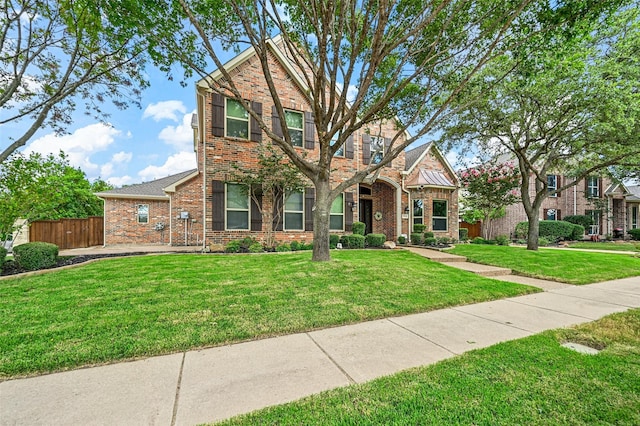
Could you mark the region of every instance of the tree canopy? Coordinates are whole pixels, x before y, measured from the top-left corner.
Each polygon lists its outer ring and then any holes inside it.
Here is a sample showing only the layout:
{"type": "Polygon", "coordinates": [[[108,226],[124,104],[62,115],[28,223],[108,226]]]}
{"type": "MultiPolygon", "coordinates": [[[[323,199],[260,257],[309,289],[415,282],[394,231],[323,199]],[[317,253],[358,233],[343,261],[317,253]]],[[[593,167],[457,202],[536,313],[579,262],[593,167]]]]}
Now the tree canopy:
{"type": "Polygon", "coordinates": [[[12,124],[21,129],[18,135],[3,140],[0,149],[0,164],[15,151],[26,144],[39,128],[46,126],[62,134],[72,121],[72,113],[84,104],[85,113],[104,121],[109,115],[100,105],[108,99],[119,109],[138,103],[141,91],[149,85],[142,71],[146,56],[144,38],[124,26],[117,25],[115,12],[110,21],[105,18],[104,2],[89,0],[4,0],[0,13],[0,116],[0,126],[12,124]]]}

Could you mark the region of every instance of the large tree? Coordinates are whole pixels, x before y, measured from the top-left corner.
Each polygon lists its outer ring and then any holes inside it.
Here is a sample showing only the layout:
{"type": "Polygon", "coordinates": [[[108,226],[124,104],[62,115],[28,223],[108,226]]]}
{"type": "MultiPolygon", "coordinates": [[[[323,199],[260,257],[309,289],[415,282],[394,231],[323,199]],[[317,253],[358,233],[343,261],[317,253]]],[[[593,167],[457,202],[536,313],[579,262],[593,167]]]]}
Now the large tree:
{"type": "Polygon", "coordinates": [[[90,184],[82,170],[71,167],[65,155],[61,152],[58,156],[50,155],[46,157],[34,152],[28,156],[19,153],[14,154],[0,165],[0,230],[0,237],[11,235],[15,221],[20,218],[29,221],[45,219],[52,220],[63,218],[81,218],[91,216],[101,216],[103,212],[103,202],[93,193],[113,188],[100,179],[90,184]]]}
{"type": "Polygon", "coordinates": [[[2,140],[0,148],[0,164],[15,151],[26,144],[38,129],[46,126],[62,134],[71,122],[73,112],[84,103],[86,113],[105,121],[109,116],[100,104],[110,98],[116,107],[123,108],[138,103],[141,90],[148,85],[142,72],[145,49],[144,38],[136,36],[124,26],[117,27],[106,20],[98,2],[91,0],[1,0],[0,13],[0,126],[12,125],[10,136],[2,140]]]}
{"type": "Polygon", "coordinates": [[[450,147],[477,145],[484,154],[511,157],[519,166],[521,177],[520,189],[529,224],[527,249],[538,249],[538,230],[540,209],[543,201],[550,195],[563,191],[590,175],[608,172],[610,167],[617,165],[619,170],[637,170],[640,163],[640,11],[637,1],[629,1],[613,13],[609,13],[590,23],[585,22],[578,32],[567,34],[554,31],[553,37],[535,45],[535,49],[526,44],[495,61],[475,77],[466,88],[459,101],[469,97],[477,100],[456,115],[448,124],[445,135],[450,147]],[[547,185],[547,175],[559,172],[572,178],[550,190],[547,185]],[[529,191],[531,183],[536,190],[529,191]]]}
{"type": "Polygon", "coordinates": [[[307,1],[285,0],[230,1],[226,0],[153,0],[133,2],[120,0],[120,6],[129,10],[130,25],[138,25],[149,41],[153,58],[168,67],[175,62],[183,63],[190,75],[207,76],[213,64],[224,77],[216,81],[209,80],[211,90],[239,101],[270,139],[315,186],[314,235],[313,260],[329,260],[329,221],[332,202],[343,191],[381,169],[412,143],[430,132],[447,113],[451,103],[471,78],[496,56],[509,49],[521,35],[537,31],[534,24],[544,18],[552,26],[570,26],[575,17],[589,15],[591,6],[601,7],[602,1],[589,0],[576,3],[569,0],[553,2],[553,9],[543,0],[436,0],[360,1],[311,0],[307,1]],[[312,110],[320,155],[306,157],[293,148],[283,109],[283,102],[274,82],[268,40],[280,34],[284,53],[293,63],[306,87],[306,94],[312,110]],[[280,120],[283,136],[275,134],[237,88],[231,70],[225,68],[219,49],[219,45],[234,48],[250,47],[255,51],[280,120]],[[382,120],[390,120],[396,123],[396,131],[380,161],[354,172],[349,179],[338,181],[332,179],[332,158],[354,132],[373,127],[382,120]],[[409,128],[414,136],[405,137],[409,128]]]}

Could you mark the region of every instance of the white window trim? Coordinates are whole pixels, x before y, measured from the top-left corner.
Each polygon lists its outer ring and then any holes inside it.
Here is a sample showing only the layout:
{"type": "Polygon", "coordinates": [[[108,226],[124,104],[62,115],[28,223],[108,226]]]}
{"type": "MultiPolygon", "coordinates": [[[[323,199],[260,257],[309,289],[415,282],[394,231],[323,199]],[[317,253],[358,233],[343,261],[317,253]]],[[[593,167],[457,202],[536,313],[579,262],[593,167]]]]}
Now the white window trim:
{"type": "Polygon", "coordinates": [[[305,231],[305,195],[304,191],[294,191],[301,193],[302,197],[302,210],[287,210],[286,206],[287,196],[283,194],[283,230],[288,231],[305,231]],[[286,223],[286,214],[288,213],[301,214],[302,218],[301,224],[301,228],[291,229],[287,228],[286,223]]]}
{"type": "Polygon", "coordinates": [[[225,110],[225,116],[224,129],[225,137],[241,140],[250,140],[251,136],[250,121],[250,116],[248,115],[246,119],[234,117],[229,117],[227,109],[228,103],[230,101],[241,103],[235,99],[229,98],[225,98],[224,108],[225,110]],[[243,138],[238,136],[232,136],[228,135],[228,121],[229,119],[238,121],[242,121],[247,123],[247,137],[243,138]]]}
{"type": "Polygon", "coordinates": [[[599,178],[595,176],[590,176],[588,177],[587,178],[587,192],[588,198],[598,198],[600,197],[599,190],[599,178]],[[595,183],[595,185],[592,185],[592,178],[595,183]]]}
{"type": "Polygon", "coordinates": [[[413,229],[413,225],[418,224],[424,225],[424,215],[425,211],[424,206],[424,200],[422,199],[416,199],[412,200],[412,208],[411,212],[412,216],[412,232],[416,232],[413,229]],[[422,215],[418,217],[415,216],[415,202],[417,201],[422,201],[422,215]],[[418,223],[416,223],[416,219],[418,219],[421,221],[418,223]]]}
{"type": "Polygon", "coordinates": [[[225,226],[225,230],[230,231],[249,231],[251,228],[251,201],[250,196],[247,192],[247,201],[248,209],[236,209],[228,207],[228,185],[235,185],[242,186],[241,184],[231,183],[225,183],[225,210],[224,214],[225,226]],[[247,212],[247,228],[236,228],[230,229],[227,224],[228,216],[227,212],[236,211],[247,212]]]}
{"type": "Polygon", "coordinates": [[[433,199],[432,202],[432,218],[431,222],[432,231],[435,232],[448,232],[449,230],[448,209],[448,200],[444,199],[433,199]],[[445,203],[446,213],[447,211],[446,216],[435,216],[435,210],[433,204],[433,203],[437,201],[442,201],[445,203]],[[444,230],[437,230],[433,229],[433,223],[434,219],[445,219],[446,226],[444,230]]]}
{"type": "Polygon", "coordinates": [[[149,204],[137,204],[136,211],[136,213],[137,223],[142,224],[149,224],[150,222],[150,213],[149,204]],[[145,222],[141,221],[140,218],[140,207],[144,207],[142,206],[146,206],[147,214],[146,212],[147,221],[145,222]]]}
{"type": "Polygon", "coordinates": [[[601,218],[602,212],[599,210],[586,210],[585,214],[590,216],[594,221],[594,225],[590,225],[589,234],[590,235],[600,235],[601,218]],[[598,214],[593,214],[593,213],[597,213],[598,214]]]}
{"type": "MultiPolygon", "coordinates": [[[[346,142],[339,148],[340,149],[333,154],[334,158],[345,158],[346,147],[345,149],[346,142]],[[340,150],[342,152],[339,154],[340,150]]],[[[338,134],[336,133],[331,140],[329,144],[333,146],[337,141],[338,139],[338,134]]]]}
{"type": "Polygon", "coordinates": [[[284,109],[285,117],[285,124],[286,122],[286,116],[287,112],[298,114],[301,116],[302,121],[302,126],[301,128],[289,127],[287,123],[287,125],[290,131],[293,130],[300,131],[302,136],[300,145],[293,145],[293,140],[292,142],[292,146],[300,148],[303,148],[305,143],[305,133],[304,129],[305,121],[305,117],[304,113],[305,112],[288,109],[284,109]]]}
{"type": "MultiPolygon", "coordinates": [[[[547,190],[548,192],[557,191],[558,187],[558,176],[556,175],[547,175],[547,190]],[[552,176],[553,176],[554,180],[554,185],[553,187],[549,186],[549,177],[552,176]]],[[[558,193],[556,192],[548,195],[550,196],[548,197],[557,197],[558,195],[558,193]]]]}
{"type": "Polygon", "coordinates": [[[547,213],[545,216],[545,220],[549,220],[556,221],[558,220],[558,211],[557,209],[549,208],[551,209],[547,209],[547,213]],[[553,219],[549,219],[549,212],[553,212],[553,219]]]}
{"type": "Polygon", "coordinates": [[[340,231],[344,231],[345,223],[345,211],[347,207],[345,201],[345,197],[343,192],[339,195],[342,196],[342,202],[343,206],[342,213],[339,214],[330,212],[329,225],[330,231],[336,231],[336,232],[340,231]],[[342,228],[340,229],[335,228],[331,228],[331,216],[338,216],[342,217],[342,228]]]}
{"type": "Polygon", "coordinates": [[[370,136],[370,164],[379,164],[379,162],[375,163],[373,162],[377,151],[373,149],[374,143],[378,143],[379,140],[381,145],[381,151],[380,149],[379,154],[381,154],[381,161],[385,154],[385,139],[382,135],[378,135],[376,136],[370,136]]]}
{"type": "Polygon", "coordinates": [[[640,215],[640,206],[631,206],[630,219],[630,228],[633,229],[637,229],[639,225],[640,215]],[[635,212],[635,217],[634,215],[635,212]]]}

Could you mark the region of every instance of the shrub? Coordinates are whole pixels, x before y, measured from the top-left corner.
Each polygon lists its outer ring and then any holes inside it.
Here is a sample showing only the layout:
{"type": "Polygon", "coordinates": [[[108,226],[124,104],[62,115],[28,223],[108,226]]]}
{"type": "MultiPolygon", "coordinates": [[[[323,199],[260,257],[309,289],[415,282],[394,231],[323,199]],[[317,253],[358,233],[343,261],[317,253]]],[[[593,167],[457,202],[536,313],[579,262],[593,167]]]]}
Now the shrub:
{"type": "Polygon", "coordinates": [[[556,221],[542,220],[539,224],[539,236],[548,238],[551,241],[555,241],[559,239],[570,239],[573,232],[573,224],[565,221],[556,221]]]}
{"type": "Polygon", "coordinates": [[[573,228],[572,233],[570,237],[571,240],[582,240],[585,234],[585,227],[579,224],[573,224],[573,228]]]}
{"type": "MultiPolygon", "coordinates": [[[[289,244],[289,250],[293,251],[297,251],[302,249],[300,248],[302,244],[297,241],[293,241],[289,244]]],[[[285,244],[287,243],[282,243],[285,244]]]]}
{"type": "Polygon", "coordinates": [[[27,270],[36,270],[49,268],[56,265],[58,258],[58,247],[54,244],[42,242],[33,242],[20,245],[13,248],[13,252],[14,260],[18,265],[27,270]]]}
{"type": "Polygon", "coordinates": [[[251,253],[260,253],[264,251],[264,248],[262,244],[258,242],[254,242],[248,247],[248,251],[251,253]]]}
{"type": "Polygon", "coordinates": [[[426,227],[426,225],[422,224],[414,224],[413,227],[413,232],[422,234],[424,231],[426,227]]]}
{"type": "Polygon", "coordinates": [[[292,250],[292,246],[290,244],[286,243],[283,243],[276,246],[276,252],[287,252],[292,250]]]}
{"type": "Polygon", "coordinates": [[[497,241],[495,240],[484,240],[483,244],[488,245],[497,245],[497,241]]]}
{"type": "Polygon", "coordinates": [[[449,244],[450,240],[450,238],[445,236],[445,237],[438,238],[437,241],[438,244],[447,245],[449,244]]]}
{"type": "Polygon", "coordinates": [[[405,244],[406,242],[406,236],[402,235],[401,234],[398,238],[398,243],[401,244],[405,244]]]}
{"type": "Polygon", "coordinates": [[[459,228],[459,238],[461,241],[465,241],[468,240],[468,233],[470,231],[466,228],[459,228]]]}
{"type": "Polygon", "coordinates": [[[479,236],[474,238],[473,239],[471,242],[473,244],[485,244],[485,239],[479,236]]]}
{"type": "Polygon", "coordinates": [[[519,222],[516,226],[515,231],[515,235],[516,239],[522,239],[526,240],[528,236],[528,221],[524,221],[526,222],[519,222]]]}
{"type": "Polygon", "coordinates": [[[351,235],[346,235],[342,236],[341,241],[344,248],[353,249],[365,248],[365,236],[357,234],[353,234],[351,235]]]}
{"type": "Polygon", "coordinates": [[[434,237],[427,237],[424,242],[425,244],[426,245],[431,246],[435,246],[437,242],[436,238],[434,237]]]}
{"type": "Polygon", "coordinates": [[[365,236],[365,240],[366,246],[371,247],[382,247],[383,245],[386,240],[386,236],[383,234],[374,234],[372,233],[365,236]]]}
{"type": "Polygon", "coordinates": [[[547,246],[550,244],[550,240],[545,237],[539,237],[538,244],[540,246],[547,246]]]}
{"type": "Polygon", "coordinates": [[[0,268],[2,268],[6,259],[7,251],[5,248],[0,246],[0,268]]]}
{"type": "Polygon", "coordinates": [[[331,249],[335,249],[340,241],[340,236],[336,234],[330,234],[330,247],[331,249]]]}
{"type": "Polygon", "coordinates": [[[420,245],[422,242],[422,234],[416,233],[411,233],[410,238],[411,240],[411,244],[416,245],[420,245]]]}
{"type": "Polygon", "coordinates": [[[364,236],[365,232],[366,225],[362,222],[353,222],[352,226],[352,230],[353,234],[360,235],[364,236]]]}
{"type": "Polygon", "coordinates": [[[424,237],[427,238],[432,238],[434,237],[434,233],[430,231],[428,231],[424,233],[424,237]]]}
{"type": "Polygon", "coordinates": [[[505,246],[509,245],[509,237],[506,235],[500,235],[495,238],[497,245],[505,246]]]}
{"type": "Polygon", "coordinates": [[[590,216],[586,215],[568,215],[570,216],[565,216],[563,220],[571,223],[580,225],[584,227],[585,229],[594,224],[592,219],[590,216]]]}
{"type": "Polygon", "coordinates": [[[631,229],[627,231],[633,240],[640,240],[640,228],[635,228],[637,229],[631,229]]]}
{"type": "Polygon", "coordinates": [[[313,250],[313,243],[301,243],[300,248],[300,250],[313,250]]]}
{"type": "Polygon", "coordinates": [[[241,241],[239,240],[234,240],[226,244],[225,249],[224,251],[228,253],[239,253],[241,250],[241,241]]]}

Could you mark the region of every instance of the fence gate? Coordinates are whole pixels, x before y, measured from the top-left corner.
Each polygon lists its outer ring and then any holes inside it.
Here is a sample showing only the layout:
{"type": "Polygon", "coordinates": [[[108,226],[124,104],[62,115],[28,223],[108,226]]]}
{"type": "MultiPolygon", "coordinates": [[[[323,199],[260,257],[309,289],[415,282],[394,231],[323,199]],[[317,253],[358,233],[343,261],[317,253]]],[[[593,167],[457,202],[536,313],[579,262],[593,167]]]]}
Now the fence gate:
{"type": "Polygon", "coordinates": [[[463,221],[459,223],[459,228],[467,228],[468,230],[468,239],[472,239],[476,237],[481,236],[481,223],[482,222],[478,221],[473,224],[466,222],[463,221]]]}
{"type": "Polygon", "coordinates": [[[103,217],[94,216],[84,219],[68,219],[35,221],[30,224],[29,233],[29,242],[46,242],[55,244],[61,249],[84,248],[104,244],[104,224],[103,217]]]}

